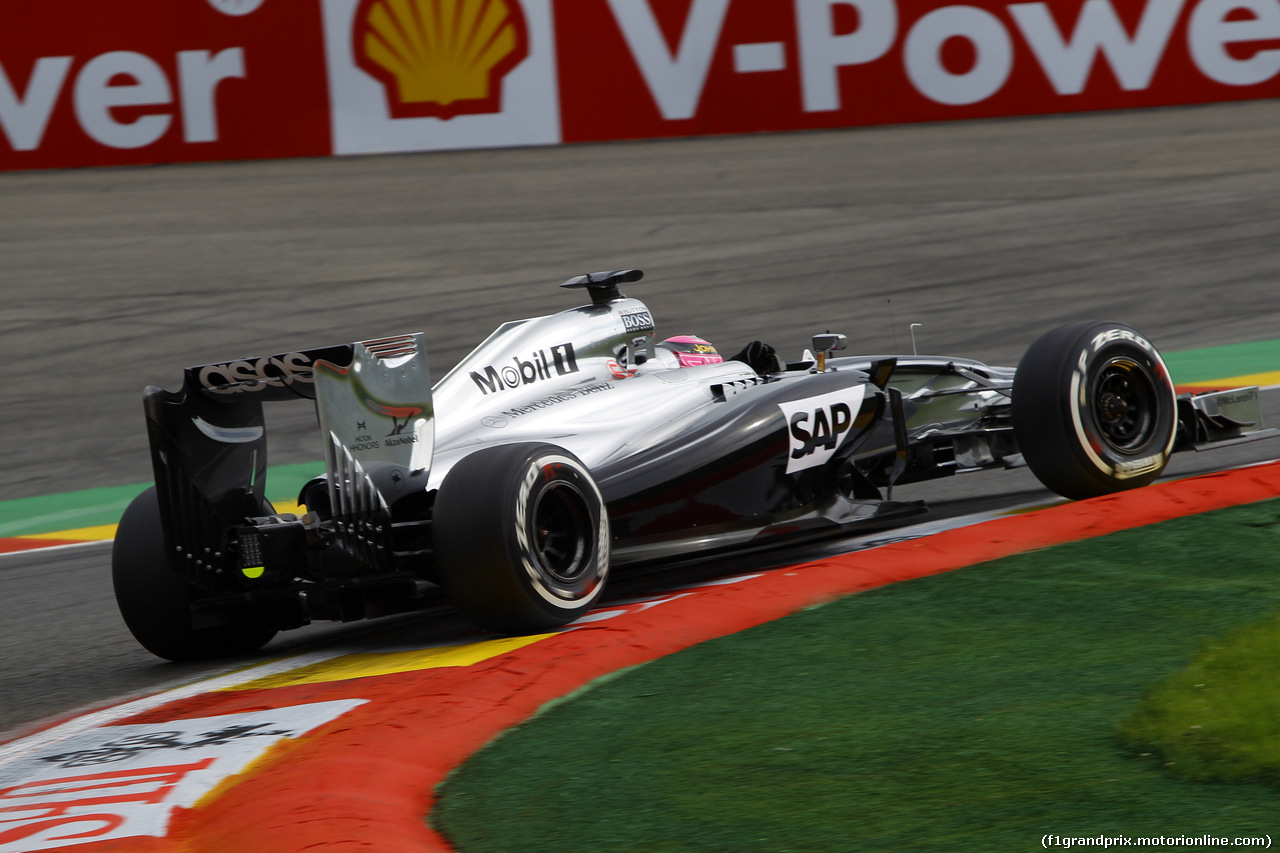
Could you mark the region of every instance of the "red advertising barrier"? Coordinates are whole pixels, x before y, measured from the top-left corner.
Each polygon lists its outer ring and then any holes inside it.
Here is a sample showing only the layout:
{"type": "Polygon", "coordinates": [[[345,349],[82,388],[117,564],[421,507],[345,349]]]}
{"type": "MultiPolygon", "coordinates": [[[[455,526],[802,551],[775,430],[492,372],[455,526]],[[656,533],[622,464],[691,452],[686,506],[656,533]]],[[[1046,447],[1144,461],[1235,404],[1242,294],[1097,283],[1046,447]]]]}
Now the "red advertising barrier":
{"type": "Polygon", "coordinates": [[[1056,0],[1011,3],[994,0],[706,0],[577,0],[556,7],[561,107],[565,141],[836,127],[1167,105],[1280,96],[1280,2],[1273,0],[1056,0]]]}
{"type": "Polygon", "coordinates": [[[319,155],[332,153],[320,10],[315,3],[291,0],[0,0],[0,169],[52,168],[164,162],[319,155]]]}
{"type": "Polygon", "coordinates": [[[1280,96],[1280,0],[909,0],[115,0],[0,0],[0,169],[555,144],[563,142],[821,128],[1129,108],[1280,96]]]}

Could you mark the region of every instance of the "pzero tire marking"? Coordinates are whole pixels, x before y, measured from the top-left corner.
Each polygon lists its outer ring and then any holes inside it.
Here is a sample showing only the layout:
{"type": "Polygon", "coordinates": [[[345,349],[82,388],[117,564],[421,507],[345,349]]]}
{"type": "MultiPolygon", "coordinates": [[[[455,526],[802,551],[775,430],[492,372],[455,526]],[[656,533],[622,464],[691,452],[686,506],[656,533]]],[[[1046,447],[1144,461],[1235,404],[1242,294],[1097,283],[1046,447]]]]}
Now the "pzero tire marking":
{"type": "Polygon", "coordinates": [[[1081,499],[1148,484],[1160,474],[1172,453],[1177,435],[1177,401],[1167,368],[1156,350],[1143,336],[1121,323],[1087,322],[1057,328],[1033,342],[1018,367],[1013,386],[1013,423],[1019,447],[1030,468],[1044,485],[1067,498],[1081,499]]]}

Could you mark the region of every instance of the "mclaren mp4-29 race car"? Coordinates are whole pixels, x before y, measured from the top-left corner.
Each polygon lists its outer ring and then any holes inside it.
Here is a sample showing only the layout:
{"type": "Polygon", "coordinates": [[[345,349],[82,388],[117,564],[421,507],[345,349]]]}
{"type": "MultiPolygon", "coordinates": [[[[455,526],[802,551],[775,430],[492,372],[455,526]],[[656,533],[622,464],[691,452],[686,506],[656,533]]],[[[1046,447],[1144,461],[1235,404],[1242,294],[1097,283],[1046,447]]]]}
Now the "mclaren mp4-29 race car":
{"type": "Polygon", "coordinates": [[[584,292],[590,303],[547,316],[504,323],[435,384],[430,381],[422,333],[188,368],[178,392],[147,388],[144,405],[156,483],[129,506],[119,526],[112,559],[115,593],[124,621],[143,646],[164,659],[188,660],[248,653],[284,630],[319,620],[346,621],[412,611],[440,601],[440,590],[473,623],[503,634],[545,631],[569,623],[598,603],[610,572],[626,567],[885,525],[926,509],[921,502],[893,501],[893,487],[973,470],[1027,466],[1046,487],[1067,498],[1080,499],[1145,485],[1159,475],[1172,453],[1275,435],[1262,427],[1257,387],[1178,396],[1157,350],[1138,331],[1114,322],[1083,322],[1054,329],[1034,342],[1015,370],[952,356],[842,356],[844,336],[820,333],[794,362],[759,341],[728,358],[697,337],[659,339],[649,307],[619,289],[642,278],[636,269],[580,275],[561,286],[584,292]],[[296,513],[278,513],[266,499],[267,453],[264,401],[305,400],[316,407],[326,468],[302,488],[296,513]]]}

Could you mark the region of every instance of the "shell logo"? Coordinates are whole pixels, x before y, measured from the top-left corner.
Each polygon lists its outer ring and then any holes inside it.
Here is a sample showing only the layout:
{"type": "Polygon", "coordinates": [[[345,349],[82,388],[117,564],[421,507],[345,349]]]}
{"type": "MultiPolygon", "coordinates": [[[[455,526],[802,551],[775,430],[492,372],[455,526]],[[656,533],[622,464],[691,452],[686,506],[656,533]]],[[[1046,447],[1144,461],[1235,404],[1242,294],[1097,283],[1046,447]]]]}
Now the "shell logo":
{"type": "Polygon", "coordinates": [[[447,120],[459,115],[501,112],[502,80],[528,56],[528,28],[519,0],[361,0],[356,9],[353,32],[355,64],[383,84],[393,118],[434,117],[447,120]]]}

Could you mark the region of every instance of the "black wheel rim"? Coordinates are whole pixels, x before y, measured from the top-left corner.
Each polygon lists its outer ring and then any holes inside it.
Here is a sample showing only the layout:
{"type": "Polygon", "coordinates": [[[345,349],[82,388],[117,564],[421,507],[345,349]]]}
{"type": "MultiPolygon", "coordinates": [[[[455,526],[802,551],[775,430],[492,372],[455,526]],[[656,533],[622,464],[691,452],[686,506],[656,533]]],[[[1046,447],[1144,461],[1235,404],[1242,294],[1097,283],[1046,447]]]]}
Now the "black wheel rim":
{"type": "Polygon", "coordinates": [[[595,534],[586,500],[580,490],[569,482],[556,482],[551,484],[538,495],[532,516],[535,550],[541,572],[549,580],[561,585],[570,585],[581,579],[588,569],[594,547],[595,534]]]}
{"type": "Polygon", "coordinates": [[[1157,428],[1158,390],[1154,377],[1144,365],[1129,357],[1116,357],[1104,363],[1093,381],[1092,406],[1093,419],[1100,437],[1112,449],[1123,454],[1138,454],[1147,448],[1157,428]]]}

